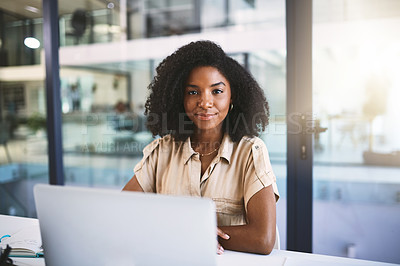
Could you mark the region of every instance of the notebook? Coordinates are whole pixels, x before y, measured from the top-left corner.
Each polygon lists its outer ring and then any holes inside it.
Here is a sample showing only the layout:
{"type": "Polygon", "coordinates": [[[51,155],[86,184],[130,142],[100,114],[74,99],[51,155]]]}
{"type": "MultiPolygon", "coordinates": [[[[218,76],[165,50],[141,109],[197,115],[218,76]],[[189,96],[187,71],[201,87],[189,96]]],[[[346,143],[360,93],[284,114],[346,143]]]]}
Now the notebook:
{"type": "Polygon", "coordinates": [[[46,264],[55,266],[72,265],[133,265],[137,266],[148,265],[216,265],[216,217],[214,203],[209,199],[202,198],[170,196],[135,192],[123,192],[111,190],[75,187],[65,187],[39,184],[34,187],[34,195],[41,233],[46,264]]]}
{"type": "Polygon", "coordinates": [[[9,255],[11,257],[38,257],[43,256],[43,251],[41,245],[41,240],[39,230],[39,225],[28,226],[23,228],[15,233],[10,235],[9,234],[1,236],[0,245],[0,249],[5,249],[8,244],[11,248],[11,251],[9,255]]]}

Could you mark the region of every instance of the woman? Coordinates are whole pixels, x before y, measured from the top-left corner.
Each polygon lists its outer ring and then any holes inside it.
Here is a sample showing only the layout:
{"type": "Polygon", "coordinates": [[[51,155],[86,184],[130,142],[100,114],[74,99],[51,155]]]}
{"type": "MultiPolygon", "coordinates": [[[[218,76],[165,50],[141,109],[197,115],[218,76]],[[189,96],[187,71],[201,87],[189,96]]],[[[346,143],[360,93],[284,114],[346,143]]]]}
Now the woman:
{"type": "Polygon", "coordinates": [[[154,136],[161,136],[146,147],[143,151],[144,157],[134,168],[135,174],[123,190],[151,192],[166,194],[199,196],[211,198],[216,204],[219,240],[218,253],[222,253],[224,248],[233,250],[265,254],[270,254],[275,242],[276,216],[276,201],[279,197],[275,176],[271,167],[267,150],[264,143],[256,136],[265,129],[268,123],[269,108],[263,92],[255,80],[238,62],[227,56],[219,46],[209,41],[199,41],[185,45],[162,61],[156,70],[157,74],[149,87],[151,93],[146,103],[146,114],[148,118],[148,127],[154,136]]]}

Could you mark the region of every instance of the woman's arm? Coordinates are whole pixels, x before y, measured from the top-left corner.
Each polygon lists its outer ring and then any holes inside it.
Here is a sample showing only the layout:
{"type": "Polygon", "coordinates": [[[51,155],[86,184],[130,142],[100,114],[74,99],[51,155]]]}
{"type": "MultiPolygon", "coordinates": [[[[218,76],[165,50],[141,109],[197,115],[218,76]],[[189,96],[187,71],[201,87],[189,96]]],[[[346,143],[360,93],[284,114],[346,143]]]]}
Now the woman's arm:
{"type": "Polygon", "coordinates": [[[272,185],[271,185],[262,189],[252,196],[248,202],[246,215],[248,224],[237,226],[228,226],[218,227],[231,237],[227,240],[223,239],[219,236],[219,243],[226,249],[263,254],[269,254],[272,250],[275,244],[276,224],[276,206],[275,195],[273,191],[272,185]]]}
{"type": "MultiPolygon", "coordinates": [[[[250,198],[247,207],[247,213],[246,215],[248,224],[239,226],[224,226],[219,228],[231,238],[225,239],[218,237],[220,244],[226,249],[263,254],[269,254],[272,250],[275,244],[276,218],[276,206],[275,195],[272,188],[272,185],[262,189],[250,198]]],[[[134,175],[128,183],[124,186],[123,191],[133,191],[144,192],[135,175],[134,175]]]]}
{"type": "Polygon", "coordinates": [[[144,192],[144,191],[140,185],[136,177],[136,175],[134,175],[128,182],[123,189],[123,191],[131,191],[144,192]]]}

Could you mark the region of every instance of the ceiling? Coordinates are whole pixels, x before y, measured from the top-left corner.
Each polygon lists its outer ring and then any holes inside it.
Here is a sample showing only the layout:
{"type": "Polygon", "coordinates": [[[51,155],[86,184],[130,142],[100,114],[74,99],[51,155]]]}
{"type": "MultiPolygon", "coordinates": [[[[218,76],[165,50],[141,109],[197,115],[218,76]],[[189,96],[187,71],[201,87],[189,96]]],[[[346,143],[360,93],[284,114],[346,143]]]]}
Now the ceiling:
{"type": "MultiPolygon", "coordinates": [[[[43,17],[42,12],[42,0],[0,0],[0,9],[2,9],[9,13],[22,18],[39,18],[43,17]]],[[[106,8],[108,3],[113,2],[116,6],[120,0],[63,0],[58,0],[59,13],[60,15],[67,14],[72,14],[76,9],[95,10],[102,9],[106,8]]]]}

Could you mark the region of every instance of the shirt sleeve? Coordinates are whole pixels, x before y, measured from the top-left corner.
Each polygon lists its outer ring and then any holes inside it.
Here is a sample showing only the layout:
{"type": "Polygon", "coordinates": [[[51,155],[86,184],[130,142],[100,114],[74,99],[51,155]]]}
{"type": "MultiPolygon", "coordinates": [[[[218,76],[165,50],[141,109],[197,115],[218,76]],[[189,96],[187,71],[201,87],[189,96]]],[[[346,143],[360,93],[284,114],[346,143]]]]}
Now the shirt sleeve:
{"type": "Polygon", "coordinates": [[[139,163],[134,167],[134,173],[140,185],[145,192],[156,192],[155,182],[156,184],[156,171],[158,158],[158,154],[160,139],[156,139],[144,148],[143,153],[143,157],[139,163]]]}
{"type": "Polygon", "coordinates": [[[261,139],[258,139],[253,143],[250,155],[244,181],[244,200],[246,212],[247,212],[247,204],[251,197],[263,188],[272,185],[273,190],[275,195],[276,201],[279,199],[279,194],[276,183],[276,178],[273,172],[269,158],[268,151],[264,143],[261,139]]]}

